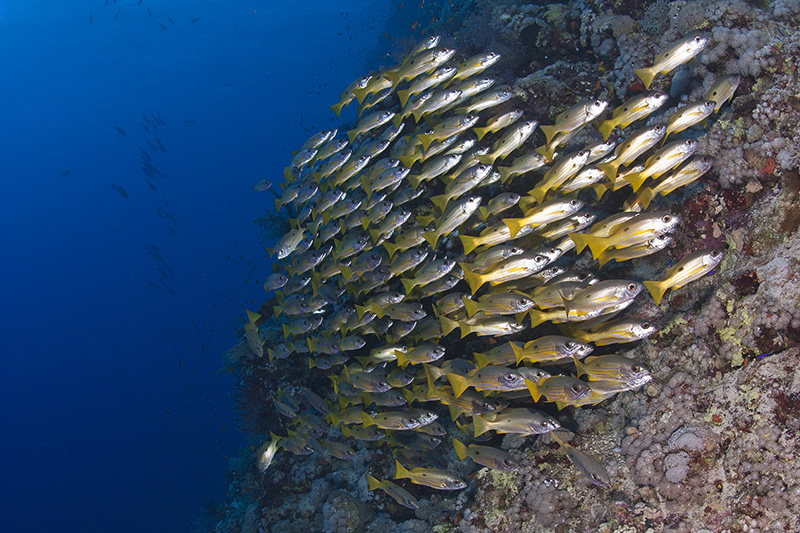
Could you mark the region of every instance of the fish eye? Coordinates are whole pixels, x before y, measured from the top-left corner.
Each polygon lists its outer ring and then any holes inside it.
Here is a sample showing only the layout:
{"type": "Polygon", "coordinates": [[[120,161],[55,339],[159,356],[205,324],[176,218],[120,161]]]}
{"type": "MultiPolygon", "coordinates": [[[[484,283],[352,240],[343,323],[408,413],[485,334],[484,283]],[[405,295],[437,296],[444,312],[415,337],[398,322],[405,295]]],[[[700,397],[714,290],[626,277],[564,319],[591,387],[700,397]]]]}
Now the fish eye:
{"type": "Polygon", "coordinates": [[[696,36],[694,39],[695,42],[700,43],[702,40],[700,36],[696,36]]]}
{"type": "Polygon", "coordinates": [[[641,328],[644,329],[649,329],[653,326],[648,322],[644,322],[641,324],[641,328]]]}
{"type": "Polygon", "coordinates": [[[567,341],[564,345],[566,348],[571,349],[575,347],[576,345],[574,342],[570,341],[568,343],[567,341]]]}
{"type": "Polygon", "coordinates": [[[581,392],[582,392],[583,388],[581,385],[577,384],[573,384],[570,388],[572,392],[577,394],[581,392]]]}
{"type": "Polygon", "coordinates": [[[517,301],[517,305],[522,306],[526,304],[526,300],[522,299],[520,299],[517,301]]]}
{"type": "Polygon", "coordinates": [[[627,288],[628,288],[628,290],[632,291],[636,289],[636,287],[635,283],[630,283],[627,288]]]}
{"type": "Polygon", "coordinates": [[[639,365],[634,365],[630,368],[633,372],[638,374],[639,373],[643,370],[642,369],[639,365]]]}
{"type": "Polygon", "coordinates": [[[576,199],[574,199],[570,201],[570,205],[574,206],[577,205],[578,205],[579,201],[576,199]]]}
{"type": "Polygon", "coordinates": [[[662,222],[667,223],[668,223],[672,220],[671,219],[670,215],[666,215],[662,217],[662,222]]]}

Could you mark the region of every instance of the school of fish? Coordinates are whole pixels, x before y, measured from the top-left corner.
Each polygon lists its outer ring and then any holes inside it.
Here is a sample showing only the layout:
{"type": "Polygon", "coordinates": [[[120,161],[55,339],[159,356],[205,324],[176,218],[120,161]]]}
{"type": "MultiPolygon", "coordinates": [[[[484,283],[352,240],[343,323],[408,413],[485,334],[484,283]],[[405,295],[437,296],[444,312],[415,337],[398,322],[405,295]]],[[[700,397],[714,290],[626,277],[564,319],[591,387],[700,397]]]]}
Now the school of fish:
{"type": "MultiPolygon", "coordinates": [[[[669,97],[656,91],[637,94],[609,113],[606,100],[582,101],[559,114],[552,125],[539,125],[514,106],[513,93],[485,73],[500,59],[494,52],[456,60],[458,51],[440,46],[438,37],[429,37],[395,67],[354,81],[331,108],[336,114],[356,102],[359,120],[345,136],[332,129],[314,134],[294,154],[274,207],[287,213],[292,229],[272,248],[274,271],[263,287],[275,295],[274,319],[281,321],[285,342],[266,348],[258,325],[262,315],[249,311],[244,335],[253,354],[309,367],[309,380],[294,391],[267,391],[286,428],[256,451],[258,470],[266,471],[279,449],[294,454],[324,453],[341,460],[353,459],[358,442],[377,441],[390,447],[397,478],[441,490],[461,490],[467,483],[449,470],[441,449],[451,445],[457,457],[506,472],[519,468],[516,460],[505,451],[485,444],[497,433],[548,434],[589,482],[607,487],[613,483],[600,461],[566,443],[572,437],[549,412],[569,406],[595,405],[616,394],[638,388],[652,379],[644,364],[619,355],[590,356],[595,347],[635,342],[656,332],[652,324],[623,314],[646,288],[655,300],[715,270],[725,254],[717,249],[691,252],[656,280],[600,279],[600,269],[610,261],[627,261],[658,252],[670,244],[681,221],[674,213],[647,210],[654,198],[690,184],[712,168],[713,157],[695,153],[696,139],[678,139],[674,135],[709,119],[734,94],[739,77],[721,77],[701,101],[680,106],[663,124],[631,128],[658,110],[669,97]],[[590,209],[605,193],[626,187],[634,191],[621,211],[602,218],[590,209]],[[604,140],[562,152],[562,147],[592,123],[604,140]],[[599,262],[594,273],[569,267],[585,249],[599,262]],[[546,322],[562,334],[539,334],[546,322]],[[476,337],[483,337],[480,351],[469,349],[476,337]],[[538,128],[545,142],[537,147],[533,141],[538,128]]],[[[700,53],[709,39],[695,32],[659,53],[652,66],[635,70],[648,89],[654,77],[668,73],[700,53]]],[[[366,474],[369,490],[381,489],[402,506],[417,508],[416,497],[398,484],[366,474]]]]}

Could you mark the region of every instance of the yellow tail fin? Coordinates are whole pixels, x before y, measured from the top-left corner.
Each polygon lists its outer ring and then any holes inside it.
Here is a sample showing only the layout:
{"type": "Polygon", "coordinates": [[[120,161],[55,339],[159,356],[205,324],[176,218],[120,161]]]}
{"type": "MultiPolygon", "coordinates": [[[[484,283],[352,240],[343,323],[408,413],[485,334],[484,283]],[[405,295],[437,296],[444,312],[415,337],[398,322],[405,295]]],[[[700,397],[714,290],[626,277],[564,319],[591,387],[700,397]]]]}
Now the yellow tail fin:
{"type": "Polygon", "coordinates": [[[647,209],[647,208],[655,195],[651,187],[643,187],[638,193],[639,200],[642,204],[643,209],[647,209]]]}
{"type": "Polygon", "coordinates": [[[636,192],[647,179],[648,178],[644,177],[642,172],[633,172],[624,176],[624,179],[630,183],[634,192],[636,192]]]}
{"type": "Polygon", "coordinates": [[[420,141],[424,150],[427,150],[431,143],[435,141],[436,137],[431,134],[418,134],[417,137],[420,141]]]}
{"type": "Polygon", "coordinates": [[[468,380],[463,376],[457,374],[451,373],[446,373],[446,376],[451,385],[452,386],[455,398],[460,397],[463,393],[469,386],[468,380]]]}
{"type": "Polygon", "coordinates": [[[478,141],[482,140],[483,137],[487,134],[491,132],[491,128],[489,127],[484,127],[482,128],[473,128],[473,131],[476,133],[478,141]]]}
{"type": "Polygon", "coordinates": [[[467,255],[473,251],[476,248],[481,245],[478,237],[465,235],[459,235],[459,239],[461,240],[464,250],[464,254],[467,255]]]}
{"type": "Polygon", "coordinates": [[[401,278],[401,282],[407,295],[409,295],[414,288],[416,287],[416,283],[414,279],[405,279],[401,278]]]}
{"type": "Polygon", "coordinates": [[[450,199],[448,195],[438,195],[430,198],[431,202],[438,208],[440,212],[444,212],[448,203],[450,199]]]}
{"type": "Polygon", "coordinates": [[[448,318],[444,316],[440,316],[439,319],[443,335],[446,336],[456,328],[459,326],[458,322],[448,318]]]}
{"type": "Polygon", "coordinates": [[[541,398],[541,394],[539,390],[538,385],[529,379],[525,378],[525,383],[534,401],[537,402],[541,398]]]}
{"type": "Polygon", "coordinates": [[[657,281],[644,281],[643,284],[648,290],[651,294],[656,304],[659,304],[665,293],[668,288],[663,282],[657,281]]]}
{"type": "Polygon", "coordinates": [[[607,140],[613,130],[617,125],[615,119],[603,120],[597,127],[597,129],[603,137],[604,141],[607,140]]]}
{"type": "Polygon", "coordinates": [[[475,415],[472,419],[474,430],[474,437],[477,437],[485,433],[490,429],[487,421],[479,415],[475,415]]]}
{"type": "Polygon", "coordinates": [[[452,438],[453,447],[457,457],[461,460],[465,459],[467,455],[466,451],[467,447],[463,443],[456,439],[452,438]]]}
{"type": "Polygon", "coordinates": [[[470,265],[466,263],[459,263],[464,273],[464,278],[469,285],[473,296],[484,283],[484,278],[482,275],[469,270],[468,269],[470,265]]]}
{"type": "Polygon", "coordinates": [[[522,229],[526,224],[523,223],[524,219],[503,219],[502,221],[507,227],[509,229],[511,238],[514,238],[522,229]]]}
{"type": "Polygon", "coordinates": [[[646,68],[634,69],[634,74],[640,78],[643,82],[646,90],[648,89],[657,73],[653,71],[652,67],[648,67],[646,68]]]}
{"type": "Polygon", "coordinates": [[[461,297],[462,301],[467,312],[469,317],[472,317],[479,309],[478,303],[471,299],[467,297],[461,297]]]}
{"type": "Polygon", "coordinates": [[[547,144],[549,144],[554,136],[558,133],[558,129],[556,125],[540,125],[540,129],[542,130],[546,137],[547,144]]]}

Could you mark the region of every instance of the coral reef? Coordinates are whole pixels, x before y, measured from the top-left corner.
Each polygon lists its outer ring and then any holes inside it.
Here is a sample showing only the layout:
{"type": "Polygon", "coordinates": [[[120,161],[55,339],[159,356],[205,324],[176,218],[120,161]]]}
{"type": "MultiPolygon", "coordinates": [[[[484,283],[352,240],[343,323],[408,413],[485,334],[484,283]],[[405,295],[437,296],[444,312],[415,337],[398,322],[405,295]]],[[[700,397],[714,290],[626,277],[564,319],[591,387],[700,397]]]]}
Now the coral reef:
{"type": "MultiPolygon", "coordinates": [[[[497,442],[522,465],[515,472],[503,473],[480,467],[443,449],[450,470],[469,481],[470,488],[453,495],[415,486],[420,508],[412,510],[367,489],[364,471],[391,472],[392,456],[376,444],[364,443],[350,463],[318,453],[311,458],[286,454],[263,475],[254,468],[251,449],[232,462],[228,501],[216,513],[222,517],[214,531],[353,531],[460,531],[464,532],[573,531],[619,532],[800,531],[800,345],[800,176],[800,82],[796,68],[800,61],[800,2],[791,0],[751,3],[736,0],[684,2],[579,1],[549,5],[477,0],[448,7],[462,14],[460,27],[444,16],[429,32],[447,30],[467,54],[491,49],[503,54],[497,77],[511,85],[528,115],[545,123],[582,98],[606,98],[616,105],[644,88],[632,69],[649,63],[665,45],[697,28],[709,34],[711,43],[692,65],[657,79],[651,89],[671,94],[670,107],[701,99],[715,78],[728,73],[742,75],[738,92],[699,139],[697,152],[715,156],[714,168],[695,184],[653,201],[654,207],[673,210],[686,222],[666,255],[605,267],[604,276],[651,279],[690,250],[724,244],[729,248],[718,272],[668,296],[659,304],[641,302],[632,312],[657,324],[660,332],[619,353],[646,363],[655,379],[640,392],[625,392],[595,407],[566,408],[558,420],[575,433],[574,445],[602,461],[613,481],[609,490],[588,483],[557,447],[534,437],[506,436],[497,442]]],[[[254,450],[279,423],[266,397],[279,384],[296,397],[302,393],[290,369],[253,360],[243,342],[228,353],[227,364],[240,375],[239,401],[254,450]]],[[[267,346],[281,342],[280,319],[270,320],[267,346]]],[[[600,140],[589,128],[574,138],[575,145],[600,140]]],[[[322,387],[329,386],[321,371],[312,378],[322,387]]],[[[665,110],[647,123],[659,123],[672,110],[665,110]]]]}

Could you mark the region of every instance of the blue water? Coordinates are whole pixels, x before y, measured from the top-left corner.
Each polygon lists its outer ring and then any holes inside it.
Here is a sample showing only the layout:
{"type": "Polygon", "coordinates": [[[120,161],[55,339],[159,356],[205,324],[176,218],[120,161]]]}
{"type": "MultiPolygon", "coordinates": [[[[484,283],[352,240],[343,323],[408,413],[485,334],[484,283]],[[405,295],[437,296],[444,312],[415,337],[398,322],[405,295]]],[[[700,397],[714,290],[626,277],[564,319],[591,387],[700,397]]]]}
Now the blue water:
{"type": "Polygon", "coordinates": [[[367,72],[367,55],[374,62],[390,47],[382,36],[390,12],[398,10],[397,3],[361,0],[330,2],[111,0],[0,0],[0,278],[3,286],[0,349],[3,363],[0,389],[3,469],[0,498],[1,531],[188,531],[206,502],[225,500],[227,459],[247,443],[238,432],[229,396],[232,378],[222,371],[222,352],[233,344],[246,307],[257,308],[264,296],[260,283],[269,271],[258,228],[251,222],[272,204],[269,193],[255,193],[251,185],[262,178],[282,180],[282,168],[310,132],[335,126],[329,106],[349,82],[367,72]],[[144,175],[142,151],[160,174],[144,175]]]}

